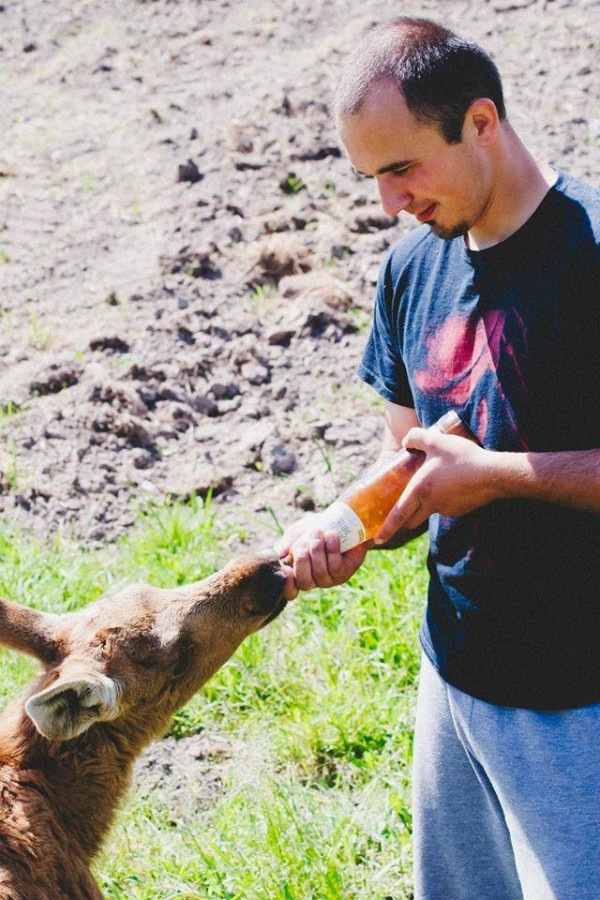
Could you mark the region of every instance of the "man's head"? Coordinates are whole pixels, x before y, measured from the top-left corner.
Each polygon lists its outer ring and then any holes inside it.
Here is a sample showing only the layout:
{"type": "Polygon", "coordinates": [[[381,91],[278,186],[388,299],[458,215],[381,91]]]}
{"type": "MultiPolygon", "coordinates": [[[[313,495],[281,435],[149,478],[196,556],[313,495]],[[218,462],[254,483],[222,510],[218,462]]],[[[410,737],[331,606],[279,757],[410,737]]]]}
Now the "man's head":
{"type": "Polygon", "coordinates": [[[413,116],[423,123],[437,124],[445,140],[450,143],[460,143],[465,113],[473,101],[485,96],[494,102],[501,120],[506,116],[501,79],[495,64],[479,46],[430,20],[402,17],[372,29],[348,59],[335,94],[335,113],[339,120],[358,114],[371,88],[378,82],[388,79],[395,83],[413,116]]]}
{"type": "Polygon", "coordinates": [[[430,20],[402,18],[373,29],[349,58],[335,94],[335,111],[341,137],[356,170],[377,178],[384,210],[392,215],[404,209],[430,224],[435,233],[446,239],[465,233],[484,214],[493,182],[490,153],[506,115],[500,77],[493,62],[482,49],[430,20]]]}

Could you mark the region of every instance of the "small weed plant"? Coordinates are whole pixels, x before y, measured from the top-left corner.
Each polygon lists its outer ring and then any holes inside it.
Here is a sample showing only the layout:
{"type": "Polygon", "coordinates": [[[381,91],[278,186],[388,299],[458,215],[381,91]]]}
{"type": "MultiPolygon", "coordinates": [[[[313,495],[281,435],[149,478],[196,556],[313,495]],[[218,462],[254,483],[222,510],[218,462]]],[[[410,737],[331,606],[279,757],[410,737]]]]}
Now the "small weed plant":
{"type": "MultiPolygon", "coordinates": [[[[94,871],[106,897],[116,900],[407,900],[411,897],[409,774],[418,652],[417,631],[425,588],[424,545],[419,541],[395,553],[370,553],[363,567],[346,586],[301,594],[274,623],[245,642],[232,659],[174,719],[171,735],[182,741],[201,732],[228,736],[242,750],[235,755],[244,762],[224,769],[221,790],[210,808],[189,809],[183,822],[157,796],[132,791],[94,871]]],[[[187,507],[153,509],[143,514],[139,529],[116,547],[92,550],[60,537],[43,545],[5,525],[0,532],[0,593],[24,603],[58,613],[73,610],[132,581],[145,580],[164,587],[204,578],[241,548],[239,533],[218,523],[211,509],[198,501],[187,507]]],[[[35,662],[2,648],[0,652],[0,701],[4,705],[35,672],[35,662]]]]}
{"type": "Polygon", "coordinates": [[[27,341],[30,347],[39,350],[48,350],[51,346],[56,336],[55,330],[50,326],[42,322],[35,313],[31,313],[29,319],[29,325],[27,333],[27,341]]]}

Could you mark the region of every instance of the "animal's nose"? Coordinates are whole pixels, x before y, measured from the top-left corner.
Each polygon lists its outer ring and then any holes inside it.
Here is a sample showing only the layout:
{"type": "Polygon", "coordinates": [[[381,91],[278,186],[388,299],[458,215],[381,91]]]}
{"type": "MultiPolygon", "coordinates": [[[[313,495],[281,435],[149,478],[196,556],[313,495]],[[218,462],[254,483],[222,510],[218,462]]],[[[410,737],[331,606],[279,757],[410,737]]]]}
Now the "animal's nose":
{"type": "Polygon", "coordinates": [[[251,616],[258,616],[265,617],[263,624],[269,621],[281,612],[285,605],[285,600],[283,596],[286,579],[285,571],[276,553],[257,553],[241,561],[243,568],[240,586],[243,588],[242,601],[244,607],[251,616]]]}
{"type": "Polygon", "coordinates": [[[286,578],[282,562],[276,552],[265,560],[261,568],[264,572],[266,569],[267,582],[278,595],[280,595],[285,584],[286,578]]]}
{"type": "Polygon", "coordinates": [[[287,601],[284,595],[284,590],[286,583],[286,575],[281,561],[276,554],[274,559],[269,559],[268,563],[270,570],[271,586],[266,592],[260,605],[263,612],[267,612],[267,617],[263,624],[266,625],[279,615],[287,605],[287,601]]]}
{"type": "Polygon", "coordinates": [[[275,550],[269,549],[255,552],[251,555],[240,558],[233,564],[239,566],[239,575],[258,589],[268,588],[272,591],[280,586],[285,580],[285,571],[281,560],[275,550]]]}
{"type": "Polygon", "coordinates": [[[257,556],[265,560],[281,566],[281,560],[278,554],[275,549],[271,548],[267,548],[257,552],[257,556]]]}

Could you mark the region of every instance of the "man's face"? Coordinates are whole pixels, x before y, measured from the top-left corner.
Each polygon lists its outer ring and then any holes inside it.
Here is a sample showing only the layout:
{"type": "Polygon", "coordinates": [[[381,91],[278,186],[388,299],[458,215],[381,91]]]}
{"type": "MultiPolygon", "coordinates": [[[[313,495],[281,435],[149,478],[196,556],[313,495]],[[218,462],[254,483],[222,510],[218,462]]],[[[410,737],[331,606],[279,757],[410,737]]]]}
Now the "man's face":
{"type": "Polygon", "coordinates": [[[489,174],[485,156],[477,146],[476,129],[467,127],[463,131],[463,140],[457,144],[447,144],[437,125],[418,121],[410,112],[402,95],[392,81],[387,80],[374,84],[358,114],[339,121],[340,136],[353,166],[358,172],[376,178],[384,211],[390,215],[396,215],[403,210],[415,216],[419,222],[428,224],[436,235],[445,240],[465,234],[484,217],[490,197],[489,174]]]}

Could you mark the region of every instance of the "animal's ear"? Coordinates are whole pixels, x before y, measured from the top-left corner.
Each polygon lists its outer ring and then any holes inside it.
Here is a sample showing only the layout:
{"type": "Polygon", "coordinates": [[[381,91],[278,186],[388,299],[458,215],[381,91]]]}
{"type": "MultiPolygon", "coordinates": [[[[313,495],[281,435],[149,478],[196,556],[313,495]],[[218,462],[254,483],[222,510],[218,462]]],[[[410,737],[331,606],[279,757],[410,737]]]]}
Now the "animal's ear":
{"type": "Polygon", "coordinates": [[[115,680],[96,672],[93,676],[74,679],[61,679],[51,686],[28,698],[25,705],[26,712],[42,735],[51,740],[64,741],[78,736],[96,722],[113,720],[119,713],[119,690],[115,680]]]}
{"type": "Polygon", "coordinates": [[[58,616],[43,613],[10,601],[0,598],[0,643],[30,654],[45,662],[49,662],[56,658],[59,649],[59,645],[55,637],[56,625],[59,620],[58,616]]]}

